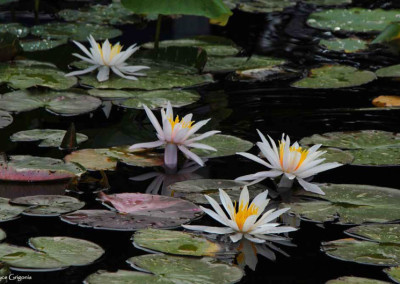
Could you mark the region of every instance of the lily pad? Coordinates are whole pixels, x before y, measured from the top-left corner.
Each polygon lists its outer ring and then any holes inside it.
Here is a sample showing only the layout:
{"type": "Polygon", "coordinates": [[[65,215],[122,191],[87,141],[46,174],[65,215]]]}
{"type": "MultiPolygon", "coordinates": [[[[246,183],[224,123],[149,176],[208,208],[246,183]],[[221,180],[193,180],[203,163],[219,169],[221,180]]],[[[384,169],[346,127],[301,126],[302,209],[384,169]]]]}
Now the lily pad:
{"type": "Polygon", "coordinates": [[[37,86],[47,87],[53,89],[62,90],[70,88],[77,83],[77,79],[74,77],[65,77],[65,73],[57,69],[53,64],[26,60],[19,60],[19,61],[0,63],[0,84],[6,83],[11,87],[15,89],[24,89],[37,86]]]}
{"type": "Polygon", "coordinates": [[[201,143],[214,147],[218,151],[213,151],[197,149],[192,149],[192,153],[193,152],[202,157],[207,158],[211,158],[229,156],[234,155],[238,152],[245,152],[253,147],[253,143],[234,136],[220,134],[216,134],[208,138],[201,140],[201,143]]]}
{"type": "Polygon", "coordinates": [[[4,158],[0,158],[0,180],[27,182],[46,181],[50,181],[68,179],[73,177],[82,175],[85,171],[80,167],[71,163],[64,163],[62,160],[44,157],[39,157],[24,155],[17,155],[11,156],[6,161],[4,158]]]}
{"type": "Polygon", "coordinates": [[[376,71],[376,75],[379,77],[400,77],[400,64],[396,65],[394,65],[386,67],[381,68],[376,71]]]}
{"type": "Polygon", "coordinates": [[[223,254],[225,252],[225,248],[220,244],[214,241],[212,241],[201,235],[197,235],[190,233],[170,230],[148,229],[144,229],[136,232],[132,238],[134,242],[134,246],[138,248],[148,250],[177,255],[196,256],[207,256],[214,257],[219,254],[223,254]]]}
{"type": "MultiPolygon", "coordinates": [[[[59,147],[67,131],[63,130],[53,129],[34,129],[22,131],[15,133],[10,137],[11,141],[16,142],[25,142],[42,141],[39,143],[39,147],[59,147]]],[[[89,139],[86,135],[80,133],[76,133],[77,143],[81,143],[89,139]]]]}
{"type": "Polygon", "coordinates": [[[58,39],[54,40],[50,39],[28,39],[20,40],[20,43],[22,47],[25,52],[31,52],[48,50],[52,49],[56,47],[67,43],[67,39],[65,38],[63,39],[58,39]]]}
{"type": "Polygon", "coordinates": [[[399,107],[400,105],[400,96],[379,96],[375,98],[374,98],[372,102],[373,105],[379,107],[399,107]]]}
{"type": "Polygon", "coordinates": [[[347,230],[344,232],[348,235],[355,238],[371,241],[382,243],[400,244],[400,224],[385,224],[383,225],[377,224],[375,225],[366,225],[354,227],[347,230]]]}
{"type": "Polygon", "coordinates": [[[6,239],[7,236],[6,235],[5,230],[4,232],[1,228],[0,230],[0,241],[4,241],[2,240],[6,239]]]}
{"type": "Polygon", "coordinates": [[[352,2],[352,0],[303,0],[301,1],[310,4],[314,4],[318,6],[333,6],[347,4],[351,4],[352,2]]]}
{"type": "MultiPolygon", "coordinates": [[[[219,193],[218,189],[222,189],[229,195],[232,200],[239,200],[240,194],[243,187],[247,183],[232,180],[216,179],[198,179],[194,180],[190,180],[178,182],[173,184],[168,187],[168,192],[171,192],[172,196],[186,199],[197,204],[210,204],[204,196],[205,194],[213,198],[221,204],[219,198],[219,193]]],[[[258,184],[247,187],[249,190],[250,198],[253,198],[261,192],[265,191],[265,187],[258,184]]]]}
{"type": "Polygon", "coordinates": [[[307,21],[307,24],[312,27],[327,30],[349,32],[379,32],[386,28],[387,25],[398,20],[400,16],[400,10],[392,10],[374,9],[374,10],[359,8],[352,8],[348,9],[331,9],[312,13],[307,21]]]}
{"type": "Polygon", "coordinates": [[[353,239],[342,239],[328,242],[323,242],[321,248],[327,255],[336,259],[362,264],[380,266],[395,266],[400,264],[400,246],[393,244],[383,244],[366,241],[361,241],[353,239]]]}
{"type": "Polygon", "coordinates": [[[118,161],[131,166],[144,167],[154,167],[163,165],[163,155],[158,153],[144,151],[142,152],[136,152],[132,153],[128,151],[128,146],[121,146],[119,147],[97,149],[86,149],[75,151],[65,157],[64,160],[68,162],[78,163],[87,169],[95,171],[104,170],[112,171],[116,169],[118,161]]]}
{"type": "Polygon", "coordinates": [[[85,202],[82,202],[75,198],[69,196],[61,195],[36,195],[32,196],[28,196],[16,198],[11,200],[10,202],[17,205],[30,206],[21,214],[31,216],[58,216],[62,214],[78,210],[85,206],[85,202]]]}
{"type": "Polygon", "coordinates": [[[50,91],[36,91],[20,90],[1,95],[0,100],[0,109],[12,112],[19,112],[30,111],[38,108],[43,107],[48,111],[55,114],[65,116],[73,116],[88,113],[93,111],[100,107],[102,103],[100,99],[94,97],[71,91],[66,92],[50,91]]]}
{"type": "Polygon", "coordinates": [[[26,37],[29,33],[30,31],[28,27],[24,26],[19,23],[7,23],[5,24],[0,24],[0,33],[10,33],[20,38],[26,37]]]}
{"type": "Polygon", "coordinates": [[[284,10],[285,8],[294,6],[297,2],[290,0],[257,0],[253,1],[243,1],[243,3],[239,3],[238,7],[237,8],[242,11],[244,12],[253,13],[263,13],[280,12],[284,10]]]}
{"type": "Polygon", "coordinates": [[[293,87],[300,88],[323,89],[344,88],[349,87],[353,87],[363,85],[368,83],[376,79],[375,73],[368,71],[359,70],[356,68],[350,66],[340,65],[325,65],[325,66],[313,69],[310,70],[308,77],[300,80],[292,84],[293,87]]]}
{"type": "Polygon", "coordinates": [[[21,213],[27,208],[22,206],[17,206],[10,204],[9,203],[9,199],[5,198],[0,198],[0,222],[10,221],[19,218],[21,213]]]}
{"type": "Polygon", "coordinates": [[[390,279],[397,283],[400,283],[400,266],[396,267],[393,267],[385,269],[384,270],[384,271],[388,276],[390,279]]]}
{"type": "Polygon", "coordinates": [[[328,50],[340,52],[350,53],[354,53],[362,51],[367,49],[368,47],[368,42],[364,40],[357,38],[333,38],[335,39],[324,40],[324,39],[319,42],[319,45],[324,48],[328,50]]]}
{"type": "Polygon", "coordinates": [[[354,156],[354,160],[351,165],[366,166],[376,166],[381,167],[396,166],[400,166],[400,147],[386,147],[384,148],[369,148],[357,150],[352,150],[348,151],[354,156]]]}
{"type": "Polygon", "coordinates": [[[113,38],[120,36],[123,33],[119,30],[109,26],[86,23],[72,23],[53,22],[45,24],[31,27],[31,33],[36,36],[46,39],[70,39],[80,41],[87,41],[87,37],[91,35],[97,40],[103,40],[113,38]]]}
{"type": "Polygon", "coordinates": [[[358,277],[348,276],[343,276],[345,277],[340,277],[336,279],[326,282],[326,284],[389,284],[389,282],[372,279],[358,277]]]}
{"type": "Polygon", "coordinates": [[[104,250],[99,246],[91,242],[84,240],[67,237],[37,237],[29,239],[29,242],[33,249],[27,248],[4,243],[0,245],[0,260],[6,263],[13,269],[18,271],[52,271],[65,269],[71,266],[82,266],[91,264],[104,254],[104,250]]]}
{"type": "Polygon", "coordinates": [[[7,127],[8,125],[12,124],[13,120],[13,118],[11,114],[5,111],[0,110],[0,129],[7,127]]]}
{"type": "Polygon", "coordinates": [[[324,184],[320,187],[325,193],[322,201],[320,196],[304,191],[298,193],[299,196],[312,197],[319,198],[315,200],[284,204],[283,207],[291,207],[290,212],[300,217],[301,219],[318,223],[329,222],[333,222],[340,225],[350,225],[369,223],[389,223],[400,219],[400,208],[396,205],[400,199],[400,191],[396,189],[364,185],[350,184],[324,184]]]}
{"type": "Polygon", "coordinates": [[[348,151],[344,151],[339,149],[333,148],[323,148],[322,150],[327,152],[321,157],[326,159],[325,160],[324,163],[333,162],[337,162],[343,164],[351,164],[354,160],[354,156],[348,151]]]}
{"type": "Polygon", "coordinates": [[[206,72],[232,72],[238,70],[243,70],[259,68],[263,68],[275,66],[284,64],[286,61],[282,59],[270,57],[262,56],[258,56],[254,55],[249,58],[247,57],[209,57],[207,61],[206,65],[203,71],[206,72]]]}

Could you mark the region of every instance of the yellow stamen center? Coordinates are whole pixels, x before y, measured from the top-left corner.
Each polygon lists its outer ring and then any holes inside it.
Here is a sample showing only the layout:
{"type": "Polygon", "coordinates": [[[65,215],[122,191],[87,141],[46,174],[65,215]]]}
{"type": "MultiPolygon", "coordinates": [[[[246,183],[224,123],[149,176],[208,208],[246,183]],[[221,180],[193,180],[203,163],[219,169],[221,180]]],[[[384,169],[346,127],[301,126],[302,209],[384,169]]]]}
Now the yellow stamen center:
{"type": "MultiPolygon", "coordinates": [[[[111,50],[109,55],[108,62],[110,62],[116,55],[120,53],[123,47],[119,44],[114,45],[110,44],[110,48],[111,50]]],[[[103,51],[100,44],[98,42],[98,47],[100,51],[101,57],[104,63],[105,63],[105,59],[104,56],[103,51]]]]}
{"type": "Polygon", "coordinates": [[[172,130],[174,130],[175,125],[181,123],[181,127],[191,129],[193,125],[194,121],[186,122],[184,122],[182,118],[180,121],[178,114],[175,119],[174,121],[173,118],[174,117],[168,117],[168,120],[171,125],[172,130]]]}
{"type": "MultiPolygon", "coordinates": [[[[242,201],[239,205],[238,209],[239,210],[235,211],[233,218],[237,225],[240,231],[241,229],[242,231],[245,222],[249,216],[254,215],[256,215],[258,212],[259,208],[253,204],[249,206],[249,204],[248,203],[244,204],[242,201]]],[[[236,207],[236,200],[235,202],[235,209],[236,207]]]]}
{"type": "MultiPolygon", "coordinates": [[[[309,152],[307,149],[303,149],[302,147],[296,147],[292,146],[288,148],[290,152],[296,152],[300,153],[301,156],[299,161],[297,165],[294,170],[297,170],[302,164],[307,157],[307,156],[309,152]]],[[[285,144],[284,142],[279,141],[279,149],[280,163],[283,168],[283,158],[284,154],[285,144]]]]}

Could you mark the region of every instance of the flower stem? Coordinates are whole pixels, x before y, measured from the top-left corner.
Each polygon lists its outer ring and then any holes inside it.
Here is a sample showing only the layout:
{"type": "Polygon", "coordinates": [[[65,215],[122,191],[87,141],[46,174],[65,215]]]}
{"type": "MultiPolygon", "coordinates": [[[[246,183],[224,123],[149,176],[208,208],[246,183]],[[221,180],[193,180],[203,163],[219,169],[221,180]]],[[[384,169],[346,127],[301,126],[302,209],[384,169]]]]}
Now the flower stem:
{"type": "Polygon", "coordinates": [[[284,174],[281,179],[279,184],[278,185],[278,189],[285,188],[291,188],[293,185],[294,179],[290,180],[291,179],[288,179],[284,174]]]}
{"type": "Polygon", "coordinates": [[[34,4],[34,8],[35,22],[38,23],[39,21],[39,12],[40,0],[35,0],[34,4]]]}
{"type": "Polygon", "coordinates": [[[155,50],[158,50],[159,46],[160,34],[161,30],[162,16],[163,15],[159,14],[158,17],[157,21],[155,37],[154,46],[155,50]]]}

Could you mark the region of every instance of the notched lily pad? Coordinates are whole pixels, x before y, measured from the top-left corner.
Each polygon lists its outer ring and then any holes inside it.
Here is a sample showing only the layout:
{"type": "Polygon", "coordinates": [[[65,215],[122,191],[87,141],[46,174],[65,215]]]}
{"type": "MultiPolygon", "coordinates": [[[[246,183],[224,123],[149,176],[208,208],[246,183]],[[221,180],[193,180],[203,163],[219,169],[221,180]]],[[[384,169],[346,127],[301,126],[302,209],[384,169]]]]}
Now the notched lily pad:
{"type": "MultiPolygon", "coordinates": [[[[29,142],[40,141],[39,147],[60,147],[62,141],[67,131],[63,130],[55,129],[34,129],[22,131],[15,133],[10,137],[11,141],[16,142],[29,142]]],[[[86,141],[89,138],[85,135],[80,133],[76,133],[76,138],[78,144],[86,141]]]]}
{"type": "Polygon", "coordinates": [[[366,225],[354,227],[347,230],[344,232],[348,235],[355,238],[382,243],[387,243],[396,244],[400,245],[400,224],[385,224],[383,225],[377,224],[366,225]]]}
{"type": "Polygon", "coordinates": [[[13,120],[13,118],[11,114],[5,111],[0,110],[0,129],[7,127],[8,125],[12,124],[13,120]]]}
{"type": "Polygon", "coordinates": [[[229,156],[234,155],[238,152],[245,152],[253,147],[253,143],[234,136],[220,134],[216,134],[208,138],[201,140],[201,143],[214,147],[218,151],[213,151],[197,149],[190,150],[195,153],[201,157],[207,158],[211,158],[229,156]]]}
{"type": "Polygon", "coordinates": [[[343,276],[345,277],[340,277],[336,279],[332,280],[330,280],[325,284],[389,284],[389,282],[372,279],[359,277],[347,276],[343,276]]]}
{"type": "Polygon", "coordinates": [[[9,199],[5,198],[0,198],[0,222],[10,221],[19,218],[21,213],[26,209],[26,207],[13,205],[9,203],[9,199]]]}

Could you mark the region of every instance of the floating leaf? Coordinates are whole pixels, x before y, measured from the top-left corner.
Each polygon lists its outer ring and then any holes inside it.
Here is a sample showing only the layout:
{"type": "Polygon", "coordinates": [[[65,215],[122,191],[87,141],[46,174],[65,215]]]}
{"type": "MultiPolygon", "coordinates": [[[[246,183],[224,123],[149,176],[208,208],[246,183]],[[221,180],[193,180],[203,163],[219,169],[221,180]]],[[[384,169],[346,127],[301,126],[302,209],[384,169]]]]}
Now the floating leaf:
{"type": "Polygon", "coordinates": [[[47,181],[68,179],[83,174],[84,170],[76,165],[71,163],[64,163],[62,160],[44,157],[39,157],[23,155],[8,156],[9,160],[5,161],[4,158],[0,159],[0,180],[29,182],[36,181],[47,181]]]}
{"type": "MultiPolygon", "coordinates": [[[[31,130],[27,130],[18,132],[13,134],[10,138],[13,142],[26,142],[41,141],[38,147],[59,147],[66,133],[66,130],[50,129],[33,129],[31,130]]],[[[81,143],[87,140],[89,138],[85,135],[77,132],[77,143],[81,143]]]]}
{"type": "MultiPolygon", "coordinates": [[[[14,59],[18,54],[22,52],[22,47],[21,49],[20,43],[18,39],[15,35],[8,33],[0,33],[0,62],[7,61],[14,59]]],[[[0,63],[0,71],[3,64],[0,63]]],[[[0,84],[2,83],[1,76],[0,77],[0,84]]],[[[9,64],[8,61],[7,63],[3,63],[5,64],[9,64]]]]}
{"type": "Polygon", "coordinates": [[[335,39],[324,40],[324,39],[319,42],[319,45],[326,49],[333,51],[349,53],[355,53],[361,51],[362,51],[368,48],[368,42],[364,40],[357,38],[343,38],[345,39],[337,38],[333,38],[335,39]]]}
{"type": "Polygon", "coordinates": [[[326,284],[389,284],[389,282],[382,281],[378,280],[365,278],[349,276],[343,276],[345,277],[340,277],[336,279],[326,282],[326,284]]]}
{"type": "MultiPolygon", "coordinates": [[[[253,144],[251,142],[239,138],[234,136],[220,134],[216,134],[208,138],[201,140],[201,143],[214,147],[218,151],[213,151],[197,149],[192,149],[192,153],[193,152],[202,157],[209,158],[228,156],[234,155],[238,152],[245,152],[252,148],[253,144]]],[[[196,135],[192,136],[196,138],[196,135]]]]}
{"type": "Polygon", "coordinates": [[[312,27],[326,30],[350,32],[379,32],[386,28],[386,26],[392,22],[396,22],[400,16],[400,10],[390,10],[376,9],[372,10],[360,8],[351,8],[349,9],[331,9],[312,13],[307,21],[307,24],[312,27]]]}
{"type": "Polygon", "coordinates": [[[0,108],[7,111],[14,112],[19,112],[30,111],[42,107],[46,108],[46,110],[57,115],[72,116],[88,113],[93,111],[100,107],[102,103],[100,99],[79,93],[70,91],[61,92],[53,91],[40,91],[42,90],[35,91],[21,90],[4,94],[0,96],[0,108]]]}
{"type": "Polygon", "coordinates": [[[19,197],[11,200],[11,203],[19,205],[30,206],[30,208],[28,208],[21,214],[32,216],[58,216],[62,214],[78,210],[82,208],[85,204],[85,202],[82,202],[75,198],[69,196],[61,195],[36,195],[32,196],[19,197]]]}
{"type": "Polygon", "coordinates": [[[54,40],[50,39],[28,39],[20,40],[21,47],[22,47],[25,52],[31,52],[48,50],[52,49],[56,47],[67,43],[67,38],[62,38],[64,39],[58,39],[54,40]]]}
{"type": "Polygon", "coordinates": [[[343,164],[351,164],[354,160],[354,156],[348,151],[344,151],[339,149],[333,148],[325,148],[322,150],[327,152],[323,155],[324,161],[324,163],[333,162],[337,162],[343,164]]]}
{"type": "MultiPolygon", "coordinates": [[[[219,194],[218,189],[222,189],[229,195],[232,200],[239,200],[240,195],[244,185],[247,183],[232,180],[216,179],[197,179],[195,180],[190,180],[179,182],[173,184],[168,187],[168,193],[170,191],[172,196],[186,199],[197,204],[210,204],[204,196],[204,195],[208,195],[213,198],[220,203],[219,194]]],[[[257,195],[265,190],[264,186],[259,185],[255,184],[248,187],[251,200],[257,195]]]]}
{"type": "Polygon", "coordinates": [[[128,151],[128,146],[117,147],[98,149],[86,149],[75,151],[65,157],[65,161],[77,163],[81,165],[87,169],[96,171],[101,170],[108,170],[112,171],[116,169],[117,162],[121,162],[131,166],[146,167],[154,167],[163,165],[163,155],[161,154],[150,152],[136,152],[132,153],[128,151]]]}
{"type": "Polygon", "coordinates": [[[3,240],[7,238],[5,237],[7,237],[5,232],[1,229],[0,230],[0,241],[4,241],[3,240]]]}
{"type": "Polygon", "coordinates": [[[20,38],[26,37],[29,33],[29,28],[19,23],[7,23],[5,24],[0,24],[0,33],[10,33],[20,38]]]}
{"type": "Polygon", "coordinates": [[[372,102],[374,106],[381,107],[396,107],[400,106],[400,96],[381,96],[374,98],[372,102]]]}
{"type": "Polygon", "coordinates": [[[242,11],[250,13],[263,13],[280,12],[284,10],[285,8],[294,6],[297,2],[290,0],[256,0],[254,1],[243,1],[243,3],[239,3],[238,7],[237,8],[242,11]]]}
{"type": "Polygon", "coordinates": [[[291,207],[290,212],[300,217],[301,219],[319,223],[328,222],[334,222],[341,225],[371,223],[386,223],[395,221],[400,219],[400,208],[396,205],[400,200],[400,191],[396,189],[364,185],[350,184],[325,184],[320,187],[327,194],[322,197],[324,200],[320,200],[321,197],[311,193],[303,191],[298,194],[302,196],[320,198],[316,200],[307,202],[298,202],[285,204],[284,207],[291,207]]]}
{"type": "Polygon", "coordinates": [[[0,197],[0,222],[10,221],[19,218],[20,214],[26,209],[26,207],[20,206],[15,206],[11,204],[9,204],[9,199],[0,197]]]}
{"type": "Polygon", "coordinates": [[[353,160],[352,165],[366,166],[386,166],[384,167],[393,166],[400,166],[400,147],[386,147],[384,148],[369,148],[357,150],[353,150],[349,151],[354,157],[354,162],[353,160]]]}
{"type": "Polygon", "coordinates": [[[325,65],[325,66],[313,69],[310,70],[308,77],[300,80],[292,84],[293,87],[300,88],[325,89],[338,88],[353,87],[363,85],[368,83],[376,79],[376,75],[372,72],[359,70],[356,68],[350,66],[340,65],[325,65]]]}
{"type": "Polygon", "coordinates": [[[383,225],[377,224],[375,225],[366,225],[354,227],[349,229],[345,231],[346,234],[353,237],[365,240],[383,243],[400,244],[400,224],[385,224],[383,225]]]}
{"type": "Polygon", "coordinates": [[[13,120],[13,118],[10,113],[9,113],[5,111],[0,110],[0,129],[7,127],[8,125],[12,124],[13,120]]]}
{"type": "Polygon", "coordinates": [[[91,35],[97,40],[103,40],[118,37],[123,33],[119,30],[108,26],[86,23],[72,23],[52,22],[46,24],[34,26],[31,29],[31,33],[36,36],[47,39],[70,39],[80,41],[87,41],[87,37],[91,35]]]}
{"type": "Polygon", "coordinates": [[[363,264],[379,266],[395,266],[400,264],[400,246],[392,244],[382,244],[366,241],[361,241],[353,239],[342,239],[328,242],[323,242],[321,248],[327,255],[336,259],[363,264]]]}
{"type": "Polygon", "coordinates": [[[15,89],[24,89],[37,86],[47,87],[60,90],[67,89],[73,86],[77,83],[77,79],[74,77],[65,77],[65,73],[59,70],[53,64],[24,60],[21,60],[12,62],[0,63],[0,83],[6,83],[11,87],[15,89]]]}
{"type": "Polygon", "coordinates": [[[396,65],[394,65],[386,67],[381,68],[376,71],[376,75],[379,77],[400,77],[400,64],[396,65]]]}
{"type": "Polygon", "coordinates": [[[397,283],[400,283],[400,266],[396,267],[393,267],[385,269],[384,270],[384,271],[388,276],[390,279],[397,283]]]}
{"type": "Polygon", "coordinates": [[[304,2],[310,4],[314,4],[320,6],[331,6],[335,5],[350,4],[352,3],[352,0],[301,0],[304,2]]]}
{"type": "Polygon", "coordinates": [[[390,23],[372,42],[372,44],[377,44],[394,43],[398,40],[398,36],[400,32],[400,24],[398,23],[390,23]]]}

